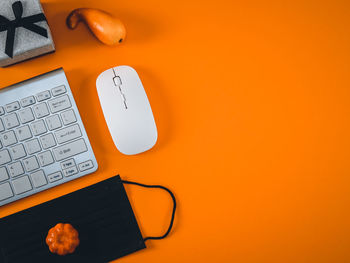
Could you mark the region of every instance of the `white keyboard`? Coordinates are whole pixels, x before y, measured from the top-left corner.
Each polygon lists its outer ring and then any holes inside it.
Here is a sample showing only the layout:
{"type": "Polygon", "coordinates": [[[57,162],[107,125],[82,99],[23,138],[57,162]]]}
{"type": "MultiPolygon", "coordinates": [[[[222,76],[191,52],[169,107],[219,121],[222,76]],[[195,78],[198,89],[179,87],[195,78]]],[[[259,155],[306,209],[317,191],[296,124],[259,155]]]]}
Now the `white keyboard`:
{"type": "Polygon", "coordinates": [[[98,166],[78,110],[63,69],[59,69],[34,78],[0,90],[0,206],[53,187],[91,173],[97,170],[98,166]]]}

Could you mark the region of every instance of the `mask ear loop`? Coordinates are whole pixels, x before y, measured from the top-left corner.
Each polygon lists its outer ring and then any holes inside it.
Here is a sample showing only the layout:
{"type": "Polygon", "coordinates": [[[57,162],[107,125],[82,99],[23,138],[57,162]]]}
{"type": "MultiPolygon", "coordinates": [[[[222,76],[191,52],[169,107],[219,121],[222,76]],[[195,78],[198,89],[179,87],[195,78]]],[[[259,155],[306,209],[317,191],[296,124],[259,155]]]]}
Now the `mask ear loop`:
{"type": "Polygon", "coordinates": [[[152,236],[144,238],[144,242],[148,240],[158,240],[163,239],[168,236],[173,226],[173,225],[175,214],[177,204],[176,203],[176,199],[173,193],[167,188],[163,186],[159,185],[147,185],[129,181],[125,180],[121,180],[123,184],[137,185],[138,186],[148,188],[156,188],[164,190],[169,193],[173,201],[173,209],[170,224],[168,228],[168,229],[164,235],[158,237],[154,237],[152,236]]]}

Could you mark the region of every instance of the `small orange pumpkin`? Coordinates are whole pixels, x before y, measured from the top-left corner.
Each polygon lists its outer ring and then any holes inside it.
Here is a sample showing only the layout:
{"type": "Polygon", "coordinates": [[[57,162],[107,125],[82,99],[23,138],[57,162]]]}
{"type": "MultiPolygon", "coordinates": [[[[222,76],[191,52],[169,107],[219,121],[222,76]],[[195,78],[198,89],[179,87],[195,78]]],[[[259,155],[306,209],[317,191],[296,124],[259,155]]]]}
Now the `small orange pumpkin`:
{"type": "Polygon", "coordinates": [[[52,253],[55,253],[62,256],[65,255],[73,253],[80,242],[78,232],[71,224],[67,224],[59,223],[54,227],[50,229],[46,238],[46,244],[48,245],[49,249],[52,253]]]}

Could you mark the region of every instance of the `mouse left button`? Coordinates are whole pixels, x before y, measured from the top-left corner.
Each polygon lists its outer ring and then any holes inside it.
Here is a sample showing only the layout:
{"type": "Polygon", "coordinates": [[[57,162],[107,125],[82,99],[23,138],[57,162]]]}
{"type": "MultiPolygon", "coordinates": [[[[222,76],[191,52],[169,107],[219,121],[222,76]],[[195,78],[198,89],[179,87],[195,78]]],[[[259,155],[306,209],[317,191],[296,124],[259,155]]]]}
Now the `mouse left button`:
{"type": "Polygon", "coordinates": [[[113,70],[111,69],[105,71],[99,75],[96,82],[97,86],[98,89],[104,86],[111,87],[115,86],[114,85],[114,81],[113,80],[115,76],[113,70]]]}

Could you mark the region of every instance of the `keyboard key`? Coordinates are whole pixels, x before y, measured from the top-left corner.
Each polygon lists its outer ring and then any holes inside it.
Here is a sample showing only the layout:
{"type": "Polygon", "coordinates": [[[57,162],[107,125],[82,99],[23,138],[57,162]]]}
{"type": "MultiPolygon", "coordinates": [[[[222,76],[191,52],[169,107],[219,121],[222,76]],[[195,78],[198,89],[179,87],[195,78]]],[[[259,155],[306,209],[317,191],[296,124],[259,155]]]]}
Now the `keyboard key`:
{"type": "Polygon", "coordinates": [[[41,118],[49,115],[49,111],[47,106],[46,103],[40,103],[42,104],[38,104],[33,107],[33,108],[36,118],[41,118]]]}
{"type": "Polygon", "coordinates": [[[94,166],[92,161],[90,160],[79,164],[79,170],[82,172],[93,168],[94,166]]]}
{"type": "Polygon", "coordinates": [[[13,193],[11,187],[9,183],[5,183],[0,185],[0,201],[7,199],[13,196],[13,193]]]}
{"type": "Polygon", "coordinates": [[[22,158],[26,156],[26,153],[23,145],[21,144],[17,144],[19,145],[16,145],[10,148],[10,153],[12,157],[12,159],[16,160],[22,158]]]}
{"type": "Polygon", "coordinates": [[[19,141],[22,141],[27,140],[31,138],[32,138],[32,134],[28,125],[27,125],[16,129],[17,139],[18,137],[19,141]]]}
{"type": "Polygon", "coordinates": [[[35,104],[36,101],[35,100],[34,96],[30,96],[28,97],[27,97],[21,100],[22,107],[25,107],[35,104]]]}
{"type": "Polygon", "coordinates": [[[0,167],[0,181],[3,181],[9,179],[9,176],[7,171],[5,167],[0,167]]]}
{"type": "Polygon", "coordinates": [[[12,145],[16,143],[17,143],[17,139],[15,135],[14,131],[9,131],[7,132],[2,134],[1,137],[3,143],[5,147],[12,145]]]}
{"type": "Polygon", "coordinates": [[[68,96],[67,95],[63,95],[63,96],[53,99],[49,101],[48,100],[48,104],[52,113],[54,113],[67,109],[71,107],[71,104],[68,96]]]}
{"type": "Polygon", "coordinates": [[[21,123],[24,124],[34,120],[35,119],[31,108],[26,108],[22,110],[21,110],[18,112],[21,123]]]}
{"type": "Polygon", "coordinates": [[[59,117],[59,115],[55,115],[51,116],[47,118],[46,119],[47,126],[50,131],[57,129],[62,127],[62,125],[61,121],[59,117]]]}
{"type": "Polygon", "coordinates": [[[0,132],[1,132],[5,130],[4,124],[3,126],[3,122],[0,118],[0,132]]]}
{"type": "Polygon", "coordinates": [[[44,171],[40,170],[30,175],[34,186],[36,188],[40,187],[47,184],[47,181],[45,176],[44,171]]]}
{"type": "Polygon", "coordinates": [[[63,173],[66,178],[67,177],[74,175],[78,173],[78,170],[76,166],[63,170],[63,173]]]}
{"type": "Polygon", "coordinates": [[[39,168],[39,164],[36,157],[35,156],[31,156],[31,157],[24,159],[23,161],[26,171],[29,172],[33,171],[39,168]]]}
{"type": "Polygon", "coordinates": [[[41,120],[31,123],[31,127],[35,136],[36,136],[46,133],[47,131],[45,124],[43,120],[41,120]]]}
{"type": "Polygon", "coordinates": [[[62,170],[70,168],[76,165],[74,159],[70,159],[68,160],[67,160],[61,163],[62,170]]]}
{"type": "Polygon", "coordinates": [[[40,165],[43,167],[51,164],[54,163],[54,160],[52,155],[50,151],[46,151],[46,152],[39,153],[37,156],[39,160],[40,165]]]}
{"type": "Polygon", "coordinates": [[[6,105],[5,108],[7,113],[9,113],[19,109],[20,107],[20,105],[18,101],[14,102],[11,103],[6,105]]]}
{"type": "Polygon", "coordinates": [[[52,147],[55,146],[56,146],[56,142],[52,133],[50,133],[45,135],[41,137],[40,138],[40,139],[43,149],[47,149],[52,147]]]}
{"type": "Polygon", "coordinates": [[[73,110],[70,110],[66,111],[62,113],[61,114],[61,115],[64,125],[68,125],[77,121],[75,114],[73,110]]]}
{"type": "Polygon", "coordinates": [[[8,166],[8,170],[11,177],[14,177],[24,174],[24,170],[22,165],[21,162],[16,162],[14,163],[13,163],[9,165],[8,166]]]}
{"type": "Polygon", "coordinates": [[[4,108],[2,107],[0,107],[0,116],[5,114],[4,108]]]}
{"type": "Polygon", "coordinates": [[[57,181],[63,178],[62,174],[60,171],[49,175],[48,174],[48,179],[50,183],[57,181]]]}
{"type": "Polygon", "coordinates": [[[0,151],[0,165],[3,165],[8,163],[11,162],[11,158],[9,153],[7,149],[0,151]]]}
{"type": "Polygon", "coordinates": [[[88,150],[86,145],[84,139],[79,139],[79,140],[66,144],[62,146],[57,147],[53,149],[53,153],[57,161],[60,161],[73,156],[79,154],[88,150]]]}
{"type": "Polygon", "coordinates": [[[12,113],[12,114],[7,115],[3,118],[5,126],[7,129],[11,129],[15,127],[19,126],[19,121],[17,117],[16,113],[12,113]]]}
{"type": "Polygon", "coordinates": [[[33,154],[41,151],[41,147],[39,143],[38,139],[34,139],[32,140],[31,140],[27,142],[26,143],[26,147],[29,154],[33,154]]]}
{"type": "Polygon", "coordinates": [[[55,133],[56,138],[58,143],[61,144],[72,140],[78,138],[82,136],[82,134],[79,125],[76,124],[71,126],[60,130],[56,132],[55,133]]]}
{"type": "Polygon", "coordinates": [[[53,96],[56,96],[66,93],[66,89],[64,85],[63,85],[56,87],[51,90],[53,96]]]}
{"type": "Polygon", "coordinates": [[[21,194],[28,191],[32,189],[32,187],[28,176],[23,176],[23,177],[13,180],[12,183],[14,190],[15,193],[17,194],[21,194]]]}
{"type": "Polygon", "coordinates": [[[42,92],[38,94],[37,93],[37,98],[38,102],[40,102],[47,99],[51,98],[51,95],[49,91],[44,91],[42,92]]]}

